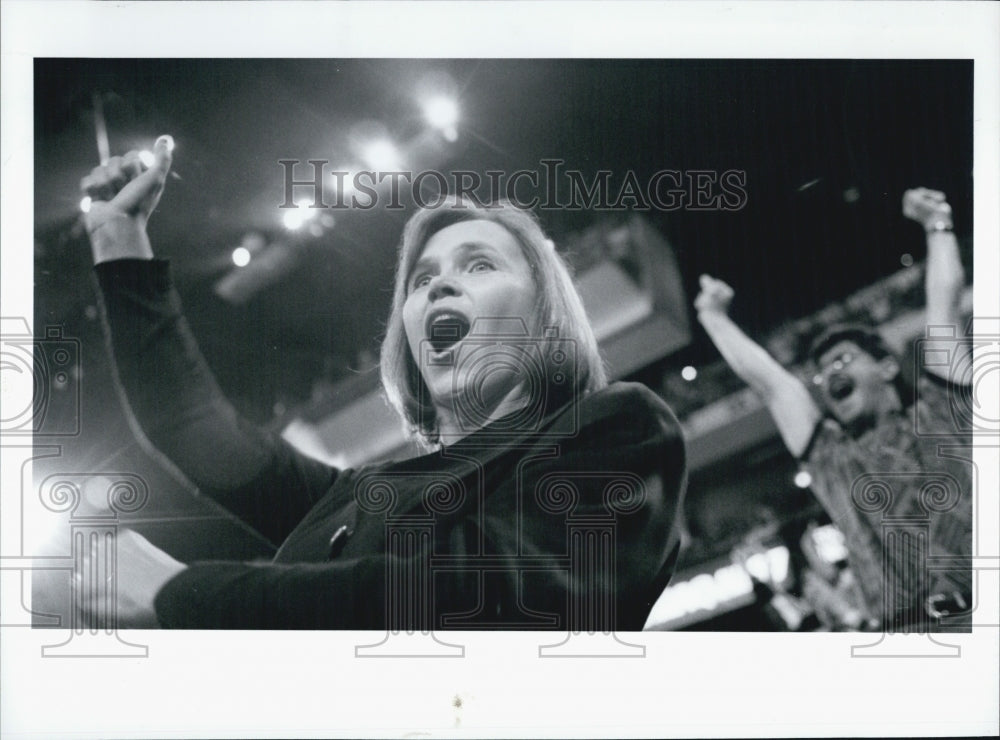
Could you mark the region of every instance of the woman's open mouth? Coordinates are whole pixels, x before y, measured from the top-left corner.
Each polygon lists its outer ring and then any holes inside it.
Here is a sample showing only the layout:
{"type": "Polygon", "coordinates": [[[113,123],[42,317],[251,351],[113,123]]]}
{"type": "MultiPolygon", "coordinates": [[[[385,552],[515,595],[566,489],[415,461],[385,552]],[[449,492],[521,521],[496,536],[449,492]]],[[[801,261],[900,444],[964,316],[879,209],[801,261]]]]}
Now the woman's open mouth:
{"type": "Polygon", "coordinates": [[[430,316],[427,324],[426,331],[430,343],[435,352],[439,353],[451,348],[468,335],[471,325],[468,319],[456,312],[439,312],[430,316]]]}
{"type": "Polygon", "coordinates": [[[836,375],[831,377],[828,383],[828,389],[830,397],[837,401],[843,400],[851,395],[855,388],[855,383],[850,377],[842,375],[836,375]]]}

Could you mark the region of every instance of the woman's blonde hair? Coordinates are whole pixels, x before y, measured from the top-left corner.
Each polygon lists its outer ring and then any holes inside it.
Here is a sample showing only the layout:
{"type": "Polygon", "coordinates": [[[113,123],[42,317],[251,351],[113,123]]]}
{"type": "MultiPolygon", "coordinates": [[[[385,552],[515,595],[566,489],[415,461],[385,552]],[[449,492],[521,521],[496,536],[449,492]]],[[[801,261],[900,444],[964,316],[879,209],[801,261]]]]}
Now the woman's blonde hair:
{"type": "MultiPolygon", "coordinates": [[[[575,346],[576,358],[575,377],[570,378],[571,399],[607,386],[607,377],[589,321],[566,265],[542,230],[534,215],[505,201],[486,206],[468,204],[452,198],[435,208],[422,209],[412,216],[405,226],[399,251],[392,305],[385,337],[382,344],[380,369],[382,381],[388,400],[406,421],[411,433],[421,436],[424,442],[433,445],[439,441],[435,409],[426,401],[429,397],[417,363],[412,356],[403,321],[403,307],[407,297],[407,285],[412,269],[432,235],[451,225],[465,221],[484,220],[499,224],[515,237],[530,267],[538,296],[535,309],[538,326],[555,329],[559,339],[575,346]]],[[[554,376],[546,367],[545,378],[554,376]]]]}

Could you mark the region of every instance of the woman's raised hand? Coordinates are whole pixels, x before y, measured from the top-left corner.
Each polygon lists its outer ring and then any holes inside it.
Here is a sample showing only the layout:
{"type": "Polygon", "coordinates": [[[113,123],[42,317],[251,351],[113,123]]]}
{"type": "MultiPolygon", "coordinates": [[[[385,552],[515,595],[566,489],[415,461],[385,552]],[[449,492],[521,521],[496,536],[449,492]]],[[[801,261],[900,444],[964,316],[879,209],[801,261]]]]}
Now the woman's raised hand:
{"type": "Polygon", "coordinates": [[[96,167],[81,182],[81,191],[92,200],[85,220],[94,253],[95,262],[124,258],[152,259],[152,250],[146,235],[146,222],[160,199],[172,161],[173,139],[166,135],[158,138],[154,146],[152,164],[147,169],[136,150],[119,157],[112,157],[106,164],[96,167]]]}

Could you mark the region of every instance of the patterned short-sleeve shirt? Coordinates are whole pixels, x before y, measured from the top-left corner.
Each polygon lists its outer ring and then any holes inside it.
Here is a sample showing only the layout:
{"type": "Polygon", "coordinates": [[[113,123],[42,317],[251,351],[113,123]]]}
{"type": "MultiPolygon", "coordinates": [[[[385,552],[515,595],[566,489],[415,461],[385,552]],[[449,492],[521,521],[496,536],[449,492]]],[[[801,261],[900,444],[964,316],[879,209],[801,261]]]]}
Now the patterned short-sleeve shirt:
{"type": "Polygon", "coordinates": [[[880,423],[854,438],[832,419],[821,420],[802,458],[812,475],[812,490],[845,537],[849,564],[858,579],[870,615],[887,623],[912,623],[922,616],[927,596],[959,592],[968,602],[971,591],[972,472],[970,423],[962,417],[956,395],[968,390],[926,373],[918,379],[916,400],[912,407],[884,418],[880,423]]]}

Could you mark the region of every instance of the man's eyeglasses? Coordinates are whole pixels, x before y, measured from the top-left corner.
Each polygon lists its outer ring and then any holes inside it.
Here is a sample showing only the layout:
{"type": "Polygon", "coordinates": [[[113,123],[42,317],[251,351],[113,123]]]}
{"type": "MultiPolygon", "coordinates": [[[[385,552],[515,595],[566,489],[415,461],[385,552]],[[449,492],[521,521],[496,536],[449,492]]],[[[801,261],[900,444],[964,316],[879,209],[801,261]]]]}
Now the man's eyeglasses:
{"type": "Polygon", "coordinates": [[[842,370],[850,364],[855,358],[854,354],[848,351],[841,354],[832,361],[820,369],[818,373],[813,378],[813,383],[818,386],[823,385],[828,374],[833,371],[838,371],[842,370]]]}

